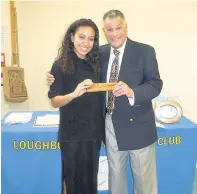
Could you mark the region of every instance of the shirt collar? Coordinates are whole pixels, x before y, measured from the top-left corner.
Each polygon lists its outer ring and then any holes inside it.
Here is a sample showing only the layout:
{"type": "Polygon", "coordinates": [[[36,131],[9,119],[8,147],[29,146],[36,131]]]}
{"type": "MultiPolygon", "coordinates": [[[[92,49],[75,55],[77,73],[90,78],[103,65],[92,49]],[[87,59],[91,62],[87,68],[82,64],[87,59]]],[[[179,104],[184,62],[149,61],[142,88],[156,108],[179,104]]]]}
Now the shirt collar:
{"type": "Polygon", "coordinates": [[[124,44],[119,48],[117,49],[113,49],[115,48],[111,47],[111,52],[113,52],[113,50],[117,50],[121,53],[123,53],[126,45],[127,39],[126,37],[124,44]]]}

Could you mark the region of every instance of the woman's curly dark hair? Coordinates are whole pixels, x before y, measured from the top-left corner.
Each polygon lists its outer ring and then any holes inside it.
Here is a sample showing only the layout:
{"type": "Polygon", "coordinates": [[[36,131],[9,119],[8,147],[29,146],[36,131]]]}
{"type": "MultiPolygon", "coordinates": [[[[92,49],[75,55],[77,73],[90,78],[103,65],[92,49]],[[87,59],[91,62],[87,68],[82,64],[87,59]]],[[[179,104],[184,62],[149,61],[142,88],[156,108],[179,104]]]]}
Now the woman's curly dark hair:
{"type": "Polygon", "coordinates": [[[72,23],[68,29],[65,35],[61,46],[58,51],[58,53],[57,60],[60,61],[62,71],[68,73],[73,73],[75,68],[74,67],[73,61],[72,57],[74,53],[74,45],[71,39],[71,34],[73,34],[74,35],[78,28],[82,26],[87,26],[93,28],[95,32],[94,42],[92,50],[86,55],[86,59],[88,64],[93,68],[95,73],[99,76],[100,72],[99,55],[99,32],[98,28],[94,22],[90,19],[79,19],[72,23]]]}

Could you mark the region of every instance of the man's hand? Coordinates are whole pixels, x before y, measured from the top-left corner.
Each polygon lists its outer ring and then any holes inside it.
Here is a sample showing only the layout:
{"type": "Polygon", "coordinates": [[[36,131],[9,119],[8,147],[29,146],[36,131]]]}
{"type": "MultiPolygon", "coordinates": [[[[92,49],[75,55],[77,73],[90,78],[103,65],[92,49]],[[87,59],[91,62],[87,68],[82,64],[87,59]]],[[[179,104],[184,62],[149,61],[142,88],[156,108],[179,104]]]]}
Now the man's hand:
{"type": "Polygon", "coordinates": [[[119,81],[115,86],[114,90],[112,91],[114,96],[118,97],[121,96],[125,95],[129,98],[130,98],[134,97],[134,93],[132,89],[125,83],[121,81],[119,81]]]}
{"type": "Polygon", "coordinates": [[[49,71],[46,72],[46,77],[47,85],[49,85],[49,86],[53,84],[55,79],[53,75],[49,73],[51,72],[49,71]]]}

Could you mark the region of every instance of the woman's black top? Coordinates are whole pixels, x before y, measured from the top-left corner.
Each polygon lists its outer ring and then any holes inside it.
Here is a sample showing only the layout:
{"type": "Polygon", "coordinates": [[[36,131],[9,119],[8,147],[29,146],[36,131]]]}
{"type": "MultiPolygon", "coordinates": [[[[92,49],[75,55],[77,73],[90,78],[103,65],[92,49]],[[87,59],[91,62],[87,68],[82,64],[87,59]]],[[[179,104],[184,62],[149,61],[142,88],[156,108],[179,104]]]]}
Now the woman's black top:
{"type": "MultiPolygon", "coordinates": [[[[102,114],[103,96],[100,92],[86,93],[81,96],[76,98],[72,101],[66,105],[60,108],[60,124],[59,128],[58,139],[60,142],[69,141],[83,141],[102,140],[104,137],[104,118],[102,114]]],[[[71,74],[62,72],[59,61],[55,61],[53,65],[51,70],[51,74],[54,75],[55,79],[54,83],[50,87],[48,94],[48,98],[52,98],[56,96],[68,94],[74,91],[78,84],[86,79],[91,79],[94,83],[99,82],[99,78],[96,75],[92,67],[88,64],[86,60],[81,59],[75,54],[73,54],[74,69],[74,73],[71,74]]]]}

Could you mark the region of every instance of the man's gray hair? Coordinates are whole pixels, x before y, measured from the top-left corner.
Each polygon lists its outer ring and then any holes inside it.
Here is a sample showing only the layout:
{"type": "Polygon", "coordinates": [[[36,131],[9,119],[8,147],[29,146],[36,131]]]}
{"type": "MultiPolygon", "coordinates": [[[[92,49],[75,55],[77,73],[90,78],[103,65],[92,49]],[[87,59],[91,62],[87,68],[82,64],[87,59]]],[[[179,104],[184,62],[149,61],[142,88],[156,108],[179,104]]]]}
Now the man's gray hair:
{"type": "Polygon", "coordinates": [[[125,19],[124,15],[121,11],[117,10],[111,10],[107,12],[106,12],[103,17],[103,21],[107,18],[114,19],[112,18],[121,17],[123,19],[125,19]]]}

